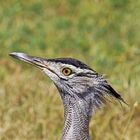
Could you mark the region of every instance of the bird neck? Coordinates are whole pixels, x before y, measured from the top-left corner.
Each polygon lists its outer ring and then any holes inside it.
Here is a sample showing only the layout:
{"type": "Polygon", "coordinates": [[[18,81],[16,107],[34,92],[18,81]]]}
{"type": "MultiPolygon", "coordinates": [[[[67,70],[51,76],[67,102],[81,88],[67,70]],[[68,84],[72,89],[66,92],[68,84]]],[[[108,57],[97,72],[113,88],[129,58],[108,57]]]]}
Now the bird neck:
{"type": "Polygon", "coordinates": [[[69,96],[71,95],[65,95],[65,97],[63,97],[64,109],[64,126],[62,140],[89,140],[89,124],[91,116],[87,113],[91,111],[90,105],[88,106],[85,105],[87,104],[84,104],[83,100],[79,99],[76,99],[72,97],[69,96]]]}

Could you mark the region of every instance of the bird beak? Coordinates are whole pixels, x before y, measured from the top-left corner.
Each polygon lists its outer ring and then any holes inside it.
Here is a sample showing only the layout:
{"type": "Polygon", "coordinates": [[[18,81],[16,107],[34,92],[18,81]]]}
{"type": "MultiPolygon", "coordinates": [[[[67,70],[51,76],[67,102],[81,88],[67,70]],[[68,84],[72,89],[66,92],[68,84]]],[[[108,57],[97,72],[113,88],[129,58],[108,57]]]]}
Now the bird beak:
{"type": "MultiPolygon", "coordinates": [[[[26,62],[34,65],[37,66],[37,67],[42,69],[43,68],[47,68],[47,67],[46,63],[44,64],[43,58],[36,57],[32,56],[30,56],[24,53],[13,52],[9,54],[11,56],[15,58],[26,62]]],[[[45,61],[46,62],[46,58],[45,61]]]]}

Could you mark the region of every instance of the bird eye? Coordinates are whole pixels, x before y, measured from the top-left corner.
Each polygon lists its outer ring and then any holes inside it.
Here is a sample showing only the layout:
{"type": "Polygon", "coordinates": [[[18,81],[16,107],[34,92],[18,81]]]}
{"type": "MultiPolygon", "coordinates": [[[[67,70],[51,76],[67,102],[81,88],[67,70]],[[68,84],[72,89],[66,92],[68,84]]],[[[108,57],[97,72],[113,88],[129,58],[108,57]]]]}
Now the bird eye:
{"type": "Polygon", "coordinates": [[[72,70],[69,68],[64,68],[63,67],[62,72],[65,76],[68,76],[72,74],[72,70]]]}

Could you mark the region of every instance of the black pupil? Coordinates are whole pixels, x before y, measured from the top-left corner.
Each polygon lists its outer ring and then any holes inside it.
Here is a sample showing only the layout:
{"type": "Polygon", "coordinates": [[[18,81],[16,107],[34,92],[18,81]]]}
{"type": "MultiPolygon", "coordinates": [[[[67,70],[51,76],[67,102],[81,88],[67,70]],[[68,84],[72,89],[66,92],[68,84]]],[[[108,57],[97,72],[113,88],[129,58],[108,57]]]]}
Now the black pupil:
{"type": "Polygon", "coordinates": [[[70,72],[66,69],[65,72],[67,74],[70,72]]]}

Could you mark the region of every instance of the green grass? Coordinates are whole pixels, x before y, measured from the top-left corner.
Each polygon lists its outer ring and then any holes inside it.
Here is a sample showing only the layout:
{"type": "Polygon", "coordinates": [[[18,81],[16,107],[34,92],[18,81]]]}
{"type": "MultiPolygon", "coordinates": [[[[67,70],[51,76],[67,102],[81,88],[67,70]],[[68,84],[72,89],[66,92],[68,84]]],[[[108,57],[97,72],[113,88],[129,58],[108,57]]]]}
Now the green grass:
{"type": "Polygon", "coordinates": [[[45,1],[41,0],[34,1],[32,0],[27,1],[9,0],[1,0],[0,3],[0,140],[57,140],[61,139],[61,134],[63,126],[63,106],[60,97],[56,88],[48,78],[38,70],[30,66],[19,61],[15,61],[7,55],[13,51],[19,51],[38,56],[50,58],[57,57],[73,57],[82,60],[100,73],[107,75],[108,80],[115,89],[122,95],[129,105],[122,108],[119,104],[111,104],[96,113],[91,121],[90,128],[91,140],[140,140],[140,110],[139,106],[140,102],[140,34],[140,20],[139,16],[140,10],[140,3],[138,0],[134,1],[130,0],[120,0],[116,1],[112,0],[89,0],[91,1],[73,0],[64,1],[50,0],[45,1]]]}

